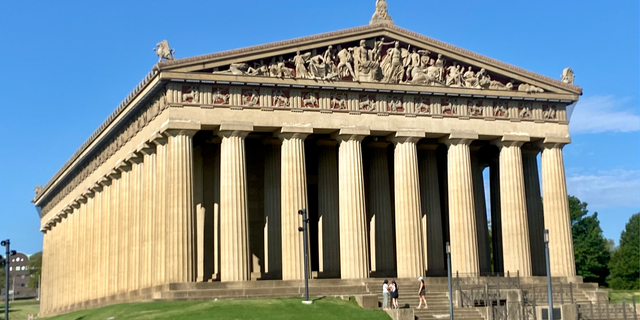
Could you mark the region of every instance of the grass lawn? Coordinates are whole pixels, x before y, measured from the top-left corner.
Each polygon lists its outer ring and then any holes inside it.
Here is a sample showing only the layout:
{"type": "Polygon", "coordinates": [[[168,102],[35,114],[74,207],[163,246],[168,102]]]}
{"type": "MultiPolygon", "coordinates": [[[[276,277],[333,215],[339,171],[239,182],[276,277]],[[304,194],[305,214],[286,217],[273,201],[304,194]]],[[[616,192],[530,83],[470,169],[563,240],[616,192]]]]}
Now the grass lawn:
{"type": "Polygon", "coordinates": [[[165,319],[180,320],[219,319],[224,320],[277,319],[275,320],[292,319],[317,320],[336,319],[389,320],[390,318],[385,312],[378,310],[364,310],[352,301],[345,301],[335,298],[317,298],[312,305],[302,305],[300,297],[290,299],[223,300],[213,301],[167,302],[138,303],[117,305],[91,310],[81,311],[50,318],[50,320],[79,320],[108,319],[118,320],[125,319],[135,319],[140,320],[149,319],[160,320],[165,319]]]}
{"type": "MultiPolygon", "coordinates": [[[[10,302],[9,315],[9,320],[26,320],[29,314],[36,316],[39,311],[39,301],[33,300],[18,300],[14,302],[10,302]]],[[[0,319],[4,320],[4,299],[0,303],[0,319]]]]}
{"type": "Polygon", "coordinates": [[[626,301],[626,303],[631,304],[633,300],[632,300],[635,295],[635,300],[637,304],[640,300],[640,291],[636,290],[610,290],[609,293],[610,303],[622,303],[623,297],[626,301]]]}

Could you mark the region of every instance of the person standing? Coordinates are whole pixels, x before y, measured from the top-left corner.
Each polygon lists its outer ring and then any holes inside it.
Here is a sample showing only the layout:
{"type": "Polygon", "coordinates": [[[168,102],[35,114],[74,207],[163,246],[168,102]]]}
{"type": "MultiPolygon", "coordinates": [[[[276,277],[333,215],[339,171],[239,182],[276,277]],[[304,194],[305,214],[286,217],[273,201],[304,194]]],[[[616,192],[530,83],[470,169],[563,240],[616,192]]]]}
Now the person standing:
{"type": "Polygon", "coordinates": [[[426,292],[425,284],[424,281],[423,277],[419,277],[418,279],[420,282],[420,286],[418,296],[419,294],[419,304],[417,308],[421,308],[424,301],[424,307],[422,307],[423,308],[428,308],[425,296],[426,292]]]}
{"type": "Polygon", "coordinates": [[[394,279],[391,283],[391,290],[390,294],[392,301],[392,307],[393,309],[397,309],[399,308],[398,305],[399,289],[397,284],[394,279]]]}
{"type": "Polygon", "coordinates": [[[389,289],[388,280],[385,279],[383,283],[382,289],[383,299],[383,306],[382,304],[383,310],[385,310],[389,309],[389,296],[390,298],[389,289]]]}

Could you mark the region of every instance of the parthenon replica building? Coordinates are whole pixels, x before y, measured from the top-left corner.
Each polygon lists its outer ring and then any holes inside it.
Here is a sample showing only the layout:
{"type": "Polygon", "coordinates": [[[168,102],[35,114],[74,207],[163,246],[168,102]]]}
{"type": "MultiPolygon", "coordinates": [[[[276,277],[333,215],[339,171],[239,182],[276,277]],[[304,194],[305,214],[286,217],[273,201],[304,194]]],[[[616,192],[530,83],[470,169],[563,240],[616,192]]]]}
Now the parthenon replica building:
{"type": "Polygon", "coordinates": [[[309,263],[312,279],[363,279],[379,277],[413,278],[446,276],[445,244],[449,241],[453,272],[463,275],[517,274],[521,277],[545,276],[543,230],[549,228],[551,272],[554,277],[575,277],[575,271],[562,149],[570,142],[566,109],[577,101],[583,90],[573,84],[573,72],[567,67],[560,81],[527,71],[395,26],[387,12],[385,0],[379,0],[370,25],[275,43],[175,60],[166,40],[157,45],[161,61],[43,188],[37,187],[34,202],[40,214],[43,235],[42,314],[54,314],[115,301],[133,292],[152,292],[165,285],[179,283],[301,280],[304,274],[300,208],[309,210],[309,263]],[[485,194],[490,194],[492,242],[490,247],[485,194]],[[485,191],[484,170],[489,171],[490,188],[485,191]]]}

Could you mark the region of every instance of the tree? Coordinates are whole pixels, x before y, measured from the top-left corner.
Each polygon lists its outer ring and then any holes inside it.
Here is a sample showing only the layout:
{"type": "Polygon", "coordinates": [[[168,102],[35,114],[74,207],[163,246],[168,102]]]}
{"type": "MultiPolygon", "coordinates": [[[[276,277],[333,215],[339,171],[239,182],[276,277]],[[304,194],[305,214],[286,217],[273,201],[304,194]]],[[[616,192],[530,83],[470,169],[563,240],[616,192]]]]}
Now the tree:
{"type": "Polygon", "coordinates": [[[30,256],[29,259],[28,269],[30,274],[29,287],[34,289],[38,287],[38,280],[40,276],[41,272],[42,260],[42,252],[38,252],[30,256]]]}
{"type": "Polygon", "coordinates": [[[604,237],[596,212],[591,215],[588,215],[587,203],[581,201],[576,197],[570,195],[568,199],[570,212],[576,269],[578,275],[582,276],[585,282],[596,282],[600,285],[606,285],[606,279],[609,274],[608,264],[610,259],[609,242],[604,237]]]}
{"type": "Polygon", "coordinates": [[[633,215],[630,219],[621,235],[619,246],[611,255],[611,260],[609,264],[610,274],[607,280],[611,288],[616,289],[639,289],[640,259],[640,222],[639,213],[633,215]]]}

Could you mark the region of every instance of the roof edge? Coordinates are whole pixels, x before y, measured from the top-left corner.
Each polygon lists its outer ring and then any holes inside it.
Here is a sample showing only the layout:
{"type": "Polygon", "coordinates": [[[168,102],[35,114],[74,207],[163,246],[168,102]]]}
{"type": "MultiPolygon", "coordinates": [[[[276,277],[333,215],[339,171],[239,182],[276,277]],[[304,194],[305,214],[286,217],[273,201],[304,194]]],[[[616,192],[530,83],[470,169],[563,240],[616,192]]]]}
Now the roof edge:
{"type": "Polygon", "coordinates": [[[209,59],[222,58],[229,56],[274,48],[314,40],[318,40],[352,33],[378,30],[392,31],[410,37],[422,40],[436,46],[439,46],[459,54],[468,56],[477,59],[482,62],[492,64],[505,69],[540,81],[547,82],[561,88],[576,94],[582,94],[583,89],[577,85],[568,84],[556,79],[546,76],[500,61],[453,45],[397,26],[384,23],[373,24],[340,30],[292,39],[219,52],[180,59],[163,61],[157,64],[155,68],[161,71],[186,65],[195,64],[209,59]]]}

